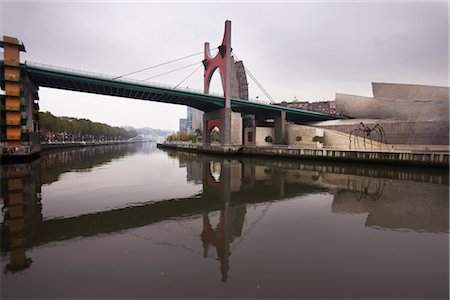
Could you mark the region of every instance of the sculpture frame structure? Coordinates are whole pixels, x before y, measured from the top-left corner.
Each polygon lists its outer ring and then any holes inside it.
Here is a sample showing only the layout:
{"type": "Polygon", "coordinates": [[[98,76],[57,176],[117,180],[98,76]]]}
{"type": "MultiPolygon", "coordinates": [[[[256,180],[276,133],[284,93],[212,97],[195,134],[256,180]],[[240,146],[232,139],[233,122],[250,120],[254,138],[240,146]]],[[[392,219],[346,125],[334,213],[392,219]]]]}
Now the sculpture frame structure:
{"type": "MultiPolygon", "coordinates": [[[[204,43],[204,58],[203,62],[204,68],[204,93],[209,95],[209,90],[212,77],[215,71],[219,68],[224,94],[224,108],[220,109],[218,115],[215,111],[213,114],[204,114],[204,131],[203,140],[206,144],[210,142],[210,130],[215,127],[220,128],[221,138],[221,143],[227,145],[231,144],[236,142],[236,138],[232,138],[232,122],[231,99],[231,64],[232,60],[231,53],[231,21],[227,20],[225,24],[224,34],[221,45],[218,48],[219,50],[215,57],[211,57],[209,42],[204,43]]],[[[239,144],[242,144],[241,137],[240,140],[239,144]]]]}

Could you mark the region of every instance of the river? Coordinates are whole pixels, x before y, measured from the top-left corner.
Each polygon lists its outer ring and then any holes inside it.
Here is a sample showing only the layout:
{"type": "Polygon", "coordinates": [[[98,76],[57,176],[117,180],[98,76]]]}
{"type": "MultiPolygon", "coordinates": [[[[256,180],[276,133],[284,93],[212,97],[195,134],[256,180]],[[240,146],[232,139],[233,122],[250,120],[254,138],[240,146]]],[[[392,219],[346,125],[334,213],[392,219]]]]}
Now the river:
{"type": "Polygon", "coordinates": [[[157,149],[153,143],[143,144],[100,146],[46,153],[30,164],[1,165],[1,299],[63,298],[80,299],[105,298],[109,299],[164,298],[271,298],[383,299],[390,298],[449,299],[449,180],[447,171],[435,170],[245,157],[225,157],[157,149]]]}

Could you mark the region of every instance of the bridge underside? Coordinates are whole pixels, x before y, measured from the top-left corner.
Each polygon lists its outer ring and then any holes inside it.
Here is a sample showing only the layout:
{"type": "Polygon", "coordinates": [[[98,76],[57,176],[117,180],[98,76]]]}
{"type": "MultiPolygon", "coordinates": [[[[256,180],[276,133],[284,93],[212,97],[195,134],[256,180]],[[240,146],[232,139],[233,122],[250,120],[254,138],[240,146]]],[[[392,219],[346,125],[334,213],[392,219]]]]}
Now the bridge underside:
{"type": "MultiPolygon", "coordinates": [[[[224,98],[217,96],[170,88],[154,86],[136,82],[121,80],[115,80],[111,77],[96,75],[79,74],[75,72],[25,64],[22,66],[25,70],[30,80],[37,86],[53,88],[128,98],[189,106],[207,112],[214,111],[224,107],[224,98]]],[[[283,107],[274,105],[259,103],[245,100],[231,99],[231,106],[233,111],[248,114],[270,117],[278,115],[282,112],[286,112],[286,121],[298,123],[305,123],[336,119],[339,117],[324,114],[283,107]]]]}

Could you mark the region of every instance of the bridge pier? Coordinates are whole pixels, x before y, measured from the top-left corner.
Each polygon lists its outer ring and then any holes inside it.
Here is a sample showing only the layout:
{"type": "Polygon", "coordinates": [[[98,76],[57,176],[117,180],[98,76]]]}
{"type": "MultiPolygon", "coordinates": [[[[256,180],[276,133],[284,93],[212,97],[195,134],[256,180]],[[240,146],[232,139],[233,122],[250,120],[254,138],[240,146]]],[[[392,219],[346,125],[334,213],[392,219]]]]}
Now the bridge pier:
{"type": "Polygon", "coordinates": [[[282,144],[286,143],[286,111],[282,111],[278,113],[280,114],[276,114],[274,118],[274,140],[276,144],[282,144]]]}
{"type": "Polygon", "coordinates": [[[220,130],[221,140],[221,144],[226,145],[242,145],[242,126],[243,128],[241,113],[232,112],[231,108],[223,108],[218,110],[206,113],[203,116],[203,142],[207,144],[211,143],[211,133],[212,129],[216,127],[220,130]]]}
{"type": "Polygon", "coordinates": [[[263,141],[266,135],[272,136],[274,144],[285,144],[287,140],[286,117],[286,111],[277,111],[270,114],[262,115],[258,115],[251,119],[247,120],[244,133],[246,145],[256,145],[258,140],[263,141]],[[261,136],[262,133],[265,136],[261,136]],[[258,126],[260,128],[257,130],[258,126]]]}

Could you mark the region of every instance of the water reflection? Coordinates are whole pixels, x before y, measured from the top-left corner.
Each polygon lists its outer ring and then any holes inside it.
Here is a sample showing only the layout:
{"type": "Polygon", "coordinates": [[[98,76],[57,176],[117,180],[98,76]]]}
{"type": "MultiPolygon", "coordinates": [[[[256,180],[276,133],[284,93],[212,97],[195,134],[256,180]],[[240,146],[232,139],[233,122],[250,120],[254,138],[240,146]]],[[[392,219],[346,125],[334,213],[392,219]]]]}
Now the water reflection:
{"type": "Polygon", "coordinates": [[[2,255],[9,252],[9,264],[7,264],[5,272],[16,272],[27,268],[32,264],[32,259],[27,257],[26,250],[30,243],[29,238],[35,235],[37,224],[41,219],[41,179],[39,175],[40,169],[39,160],[29,164],[2,166],[1,175],[1,185],[3,208],[2,206],[3,221],[1,225],[1,249],[2,255]]]}
{"type": "Polygon", "coordinates": [[[87,172],[97,167],[139,152],[160,151],[153,147],[121,146],[112,146],[51,153],[46,155],[30,164],[2,165],[2,184],[3,218],[1,226],[1,256],[9,256],[9,261],[4,272],[13,272],[32,267],[32,258],[27,256],[27,250],[47,243],[127,230],[171,220],[180,220],[196,216],[202,219],[202,228],[198,233],[198,243],[203,250],[203,257],[209,257],[213,252],[218,262],[221,281],[228,282],[230,275],[230,259],[237,240],[243,237],[243,229],[246,224],[251,229],[248,208],[250,204],[269,204],[305,195],[332,194],[331,212],[335,214],[366,214],[365,226],[385,230],[443,233],[448,233],[448,173],[427,170],[397,169],[297,162],[288,160],[282,161],[266,159],[232,158],[167,151],[168,156],[179,163],[179,167],[186,168],[186,181],[202,185],[202,193],[188,197],[150,201],[143,194],[141,204],[68,217],[46,219],[42,217],[41,185],[59,180],[61,174],[70,171],[87,172]]]}

